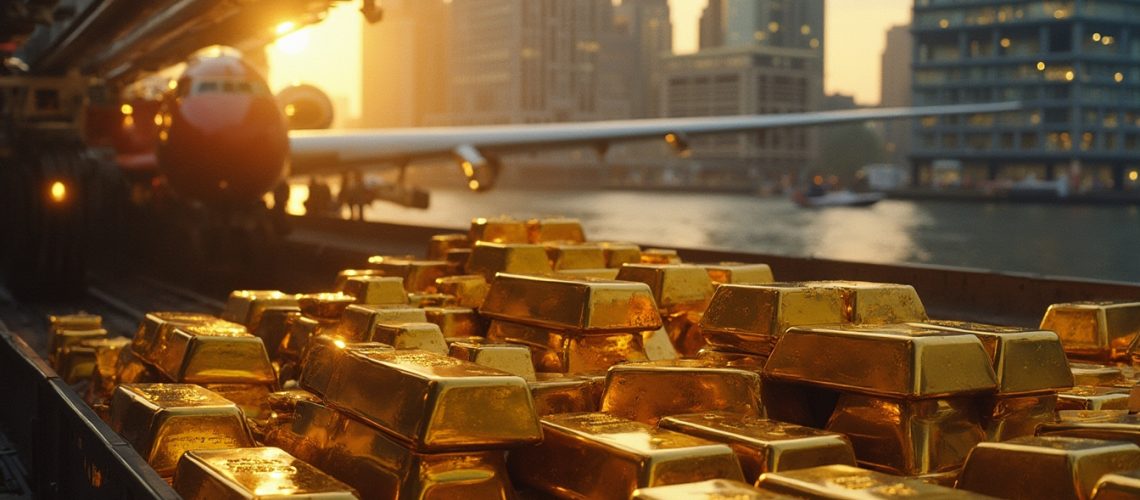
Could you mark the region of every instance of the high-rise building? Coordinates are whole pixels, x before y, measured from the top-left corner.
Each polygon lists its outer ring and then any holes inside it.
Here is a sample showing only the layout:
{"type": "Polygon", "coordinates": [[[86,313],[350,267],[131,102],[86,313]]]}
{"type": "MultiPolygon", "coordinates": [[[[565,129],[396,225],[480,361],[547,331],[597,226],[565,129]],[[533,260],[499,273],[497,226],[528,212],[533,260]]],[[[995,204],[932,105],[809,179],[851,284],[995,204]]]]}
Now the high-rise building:
{"type": "Polygon", "coordinates": [[[447,80],[450,99],[446,121],[453,124],[531,123],[594,120],[626,117],[629,113],[625,81],[606,75],[602,68],[612,65],[604,43],[612,41],[614,8],[610,0],[453,0],[450,4],[454,21],[450,26],[450,74],[447,80]]]}
{"type": "MultiPolygon", "coordinates": [[[[913,51],[913,39],[908,24],[890,28],[886,33],[886,41],[881,60],[881,92],[880,105],[884,107],[905,107],[911,105],[911,55],[913,51]]],[[[909,149],[911,124],[904,120],[888,120],[883,122],[883,130],[884,148],[890,162],[899,165],[905,165],[909,149]]]]}
{"type": "Polygon", "coordinates": [[[699,49],[702,50],[724,46],[725,42],[725,27],[726,23],[725,14],[725,6],[726,0],[709,0],[701,15],[699,23],[699,49]]]}
{"type": "Polygon", "coordinates": [[[672,24],[670,18],[670,9],[667,0],[624,0],[616,8],[614,22],[617,31],[632,41],[632,51],[622,73],[629,83],[629,95],[631,116],[635,118],[644,118],[661,116],[658,108],[661,83],[659,69],[661,58],[672,54],[672,24]]]}
{"type": "MultiPolygon", "coordinates": [[[[664,92],[662,100],[665,116],[676,117],[785,113],[801,112],[819,109],[822,95],[821,62],[818,50],[783,48],[753,44],[704,50],[693,54],[672,56],[663,62],[664,92]]],[[[794,175],[814,162],[818,142],[813,131],[804,128],[767,129],[753,133],[692,137],[693,157],[700,165],[706,177],[723,177],[734,182],[752,183],[756,187],[785,175],[794,175]]]]}
{"type": "Polygon", "coordinates": [[[362,31],[362,108],[361,125],[367,127],[410,127],[432,124],[434,117],[446,111],[448,101],[447,88],[449,69],[448,61],[449,5],[442,0],[384,0],[385,17],[382,23],[365,24],[362,31]]]}
{"type": "MultiPolygon", "coordinates": [[[[719,26],[710,22],[710,30],[723,29],[723,34],[719,36],[725,46],[730,47],[755,43],[777,47],[815,49],[823,48],[824,24],[824,9],[823,0],[710,0],[710,9],[720,10],[723,21],[719,26]]],[[[716,39],[715,31],[710,33],[710,40],[716,39]]]]}
{"type": "Polygon", "coordinates": [[[998,114],[927,119],[914,126],[911,158],[916,180],[921,183],[972,184],[994,180],[1019,181],[1065,179],[1064,184],[1073,190],[1138,189],[1140,141],[1140,32],[1140,4],[1132,0],[937,1],[918,0],[914,6],[913,101],[915,105],[945,104],[1019,100],[1027,106],[1025,110],[998,114]]]}

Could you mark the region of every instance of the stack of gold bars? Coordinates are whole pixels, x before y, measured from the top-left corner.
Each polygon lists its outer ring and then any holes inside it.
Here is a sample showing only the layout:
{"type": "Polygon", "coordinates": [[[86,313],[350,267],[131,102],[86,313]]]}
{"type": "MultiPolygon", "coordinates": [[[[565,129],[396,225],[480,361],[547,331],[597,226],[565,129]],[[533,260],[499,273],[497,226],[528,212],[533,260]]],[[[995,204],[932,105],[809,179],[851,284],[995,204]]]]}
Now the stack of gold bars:
{"type": "Polygon", "coordinates": [[[1140,384],[1140,303],[1055,303],[1036,329],[929,319],[915,288],[902,284],[837,281],[775,283],[769,266],[753,263],[683,264],[675,252],[618,242],[587,242],[580,224],[572,219],[515,220],[475,219],[468,234],[440,234],[430,241],[426,256],[378,256],[340,273],[327,291],[296,295],[273,291],[234,291],[221,316],[178,312],[150,312],[131,340],[108,337],[97,316],[52,317],[51,360],[69,382],[87,384],[87,401],[187,498],[521,498],[708,499],[787,498],[1140,498],[1140,384]]]}

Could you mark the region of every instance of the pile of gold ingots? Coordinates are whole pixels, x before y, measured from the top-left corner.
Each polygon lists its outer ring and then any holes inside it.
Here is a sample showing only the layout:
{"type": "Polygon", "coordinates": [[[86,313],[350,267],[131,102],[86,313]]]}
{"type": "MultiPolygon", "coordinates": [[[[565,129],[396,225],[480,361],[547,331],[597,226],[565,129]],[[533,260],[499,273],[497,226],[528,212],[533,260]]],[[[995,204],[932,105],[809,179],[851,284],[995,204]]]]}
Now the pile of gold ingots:
{"type": "Polygon", "coordinates": [[[221,316],[176,312],[149,313],[132,339],[108,338],[96,316],[52,317],[51,358],[69,382],[86,382],[88,402],[187,498],[247,498],[279,495],[380,498],[884,498],[926,496],[942,498],[1136,498],[1140,493],[1140,430],[1140,374],[1131,365],[1140,362],[1140,303],[1069,303],[1050,306],[1038,330],[929,319],[915,290],[909,285],[842,281],[775,283],[768,265],[739,263],[683,264],[674,252],[615,242],[587,242],[577,220],[475,219],[469,233],[432,237],[426,258],[376,255],[359,269],[343,270],[328,293],[294,295],[275,291],[234,291],[221,316]]]}

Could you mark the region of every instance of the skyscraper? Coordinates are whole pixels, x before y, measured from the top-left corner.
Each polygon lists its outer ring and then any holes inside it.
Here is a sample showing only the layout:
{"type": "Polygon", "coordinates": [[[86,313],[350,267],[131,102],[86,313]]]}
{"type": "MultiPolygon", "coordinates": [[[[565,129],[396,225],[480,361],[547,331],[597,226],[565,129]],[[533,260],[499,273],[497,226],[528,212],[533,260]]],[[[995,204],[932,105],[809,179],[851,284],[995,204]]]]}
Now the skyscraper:
{"type": "Polygon", "coordinates": [[[776,47],[817,49],[823,46],[824,9],[823,0],[709,0],[700,22],[701,49],[724,46],[734,47],[751,44],[758,44],[776,47]]]}
{"type": "MultiPolygon", "coordinates": [[[[903,107],[911,105],[911,55],[913,51],[913,41],[909,25],[891,27],[886,33],[886,41],[881,59],[881,94],[880,105],[884,107],[903,107]]],[[[883,130],[884,146],[890,162],[899,165],[905,165],[908,154],[911,124],[903,120],[888,120],[883,122],[883,130]]]]}
{"type": "Polygon", "coordinates": [[[702,13],[699,23],[699,49],[702,50],[724,46],[725,40],[725,6],[726,0],[709,0],[705,8],[702,13]]]}
{"type": "Polygon", "coordinates": [[[624,0],[616,9],[614,23],[617,30],[632,41],[633,51],[623,73],[629,83],[631,116],[636,118],[660,117],[659,100],[661,83],[660,78],[660,64],[661,58],[672,54],[672,24],[670,18],[670,9],[667,0],[624,0]]]}

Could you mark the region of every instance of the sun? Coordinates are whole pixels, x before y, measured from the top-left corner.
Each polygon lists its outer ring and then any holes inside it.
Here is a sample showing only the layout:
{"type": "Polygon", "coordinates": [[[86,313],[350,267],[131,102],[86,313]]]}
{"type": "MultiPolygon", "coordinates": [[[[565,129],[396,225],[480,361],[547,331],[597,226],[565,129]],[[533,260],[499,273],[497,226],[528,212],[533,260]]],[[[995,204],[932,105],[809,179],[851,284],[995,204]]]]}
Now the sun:
{"type": "Polygon", "coordinates": [[[303,53],[308,47],[310,43],[310,36],[308,28],[295,31],[284,36],[276,40],[275,46],[281,53],[289,55],[297,55],[303,53]]]}

